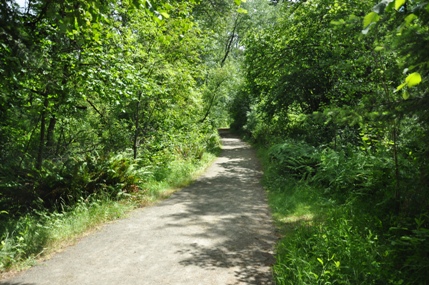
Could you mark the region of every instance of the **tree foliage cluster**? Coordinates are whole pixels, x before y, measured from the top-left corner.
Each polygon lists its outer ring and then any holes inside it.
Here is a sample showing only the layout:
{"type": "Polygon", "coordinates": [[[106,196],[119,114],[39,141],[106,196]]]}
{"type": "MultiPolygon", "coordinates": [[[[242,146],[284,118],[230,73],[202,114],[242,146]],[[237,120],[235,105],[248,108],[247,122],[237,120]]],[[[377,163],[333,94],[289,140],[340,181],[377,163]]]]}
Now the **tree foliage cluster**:
{"type": "Polygon", "coordinates": [[[334,211],[327,211],[321,227],[303,227],[294,239],[288,236],[278,249],[277,280],[280,284],[421,284],[427,283],[429,231],[429,161],[428,30],[429,5],[424,1],[342,1],[308,0],[304,1],[275,1],[275,19],[260,25],[254,25],[245,40],[245,82],[232,104],[233,127],[240,130],[265,148],[270,147],[271,164],[278,176],[299,181],[318,189],[317,195],[335,204],[334,211]]]}
{"type": "Polygon", "coordinates": [[[218,145],[216,126],[221,120],[214,120],[216,113],[212,107],[231,87],[225,82],[231,73],[230,69],[221,69],[221,65],[228,65],[228,53],[218,59],[218,46],[223,42],[229,21],[212,34],[208,31],[217,25],[210,23],[214,18],[202,14],[222,12],[214,8],[224,7],[224,20],[237,13],[237,4],[219,0],[215,7],[193,1],[108,1],[86,0],[73,1],[29,0],[25,7],[20,7],[15,1],[3,0],[0,4],[0,198],[1,208],[11,215],[39,205],[42,200],[44,206],[52,206],[60,202],[71,203],[92,194],[106,191],[114,195],[120,192],[139,191],[139,181],[155,176],[157,170],[167,166],[174,159],[200,159],[204,152],[214,150],[218,145]],[[220,38],[216,41],[212,40],[215,32],[220,38]]]}

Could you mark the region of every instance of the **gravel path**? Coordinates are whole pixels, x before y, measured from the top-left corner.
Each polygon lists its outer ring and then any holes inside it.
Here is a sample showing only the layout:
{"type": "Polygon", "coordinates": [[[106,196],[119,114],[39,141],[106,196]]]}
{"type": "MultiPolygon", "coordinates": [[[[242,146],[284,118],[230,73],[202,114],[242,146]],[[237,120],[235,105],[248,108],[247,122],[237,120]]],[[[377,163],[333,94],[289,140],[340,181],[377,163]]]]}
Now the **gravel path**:
{"type": "Polygon", "coordinates": [[[217,285],[242,284],[273,284],[271,270],[274,260],[272,253],[275,241],[274,231],[264,192],[259,182],[261,172],[253,150],[246,144],[237,138],[227,136],[222,139],[223,150],[220,156],[201,178],[190,186],[176,193],[170,198],[152,207],[136,210],[127,218],[108,224],[96,233],[84,238],[75,245],[10,280],[0,281],[4,285],[73,285],[96,284],[111,285],[146,284],[150,285],[185,284],[217,285]]]}

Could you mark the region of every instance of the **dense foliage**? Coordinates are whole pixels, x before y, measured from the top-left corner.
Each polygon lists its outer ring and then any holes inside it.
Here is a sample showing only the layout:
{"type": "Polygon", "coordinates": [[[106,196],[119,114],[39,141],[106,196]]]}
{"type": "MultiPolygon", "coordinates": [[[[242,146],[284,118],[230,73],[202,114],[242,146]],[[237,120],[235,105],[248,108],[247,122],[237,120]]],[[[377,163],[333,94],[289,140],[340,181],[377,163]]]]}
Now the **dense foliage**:
{"type": "Polygon", "coordinates": [[[240,79],[233,46],[237,44],[237,38],[229,32],[237,29],[246,12],[240,5],[241,1],[152,1],[46,0],[33,0],[25,1],[1,0],[0,5],[0,238],[0,271],[13,265],[13,261],[39,254],[56,228],[51,222],[57,223],[57,217],[67,217],[81,207],[90,211],[95,207],[93,201],[104,201],[108,204],[121,198],[148,200],[156,194],[157,185],[173,186],[188,178],[190,174],[207,161],[207,152],[215,153],[220,145],[216,127],[227,125],[229,120],[226,105],[240,79]]]}
{"type": "MultiPolygon", "coordinates": [[[[429,244],[429,158],[428,33],[429,4],[423,1],[343,1],[310,0],[306,1],[272,1],[277,10],[276,19],[262,25],[254,25],[245,41],[245,82],[231,109],[235,128],[239,129],[265,149],[270,149],[266,184],[275,202],[287,192],[282,206],[287,208],[296,195],[301,195],[317,207],[306,211],[313,214],[296,224],[297,229],[292,235],[289,231],[279,245],[275,271],[278,284],[426,284],[428,276],[429,244]]],[[[281,204],[277,204],[274,213],[282,213],[281,204]]]]}
{"type": "Polygon", "coordinates": [[[428,93],[429,59],[429,4],[422,0],[344,0],[269,1],[261,0],[166,1],[30,0],[24,8],[12,0],[0,0],[0,216],[2,223],[2,268],[8,267],[13,259],[39,252],[45,241],[47,228],[55,228],[56,217],[67,217],[85,207],[97,208],[100,197],[106,200],[146,195],[145,183],[173,180],[187,171],[189,164],[197,164],[218,145],[217,127],[231,126],[257,143],[266,153],[266,182],[276,219],[286,230],[277,250],[276,279],[279,284],[427,284],[429,264],[429,99],[428,93]]]}
{"type": "Polygon", "coordinates": [[[135,163],[139,168],[152,167],[177,159],[199,159],[205,151],[216,148],[215,126],[208,120],[202,120],[205,114],[203,71],[206,67],[200,47],[206,38],[200,36],[202,32],[191,16],[195,3],[187,1],[157,3],[155,8],[149,2],[127,1],[105,3],[96,1],[29,1],[27,7],[20,7],[12,1],[4,1],[1,5],[1,43],[0,150],[1,208],[12,214],[30,206],[41,198],[46,206],[51,206],[61,200],[72,202],[88,195],[106,190],[115,196],[118,192],[138,189],[138,180],[148,176],[149,171],[138,177],[128,175],[128,171],[135,163]]]}

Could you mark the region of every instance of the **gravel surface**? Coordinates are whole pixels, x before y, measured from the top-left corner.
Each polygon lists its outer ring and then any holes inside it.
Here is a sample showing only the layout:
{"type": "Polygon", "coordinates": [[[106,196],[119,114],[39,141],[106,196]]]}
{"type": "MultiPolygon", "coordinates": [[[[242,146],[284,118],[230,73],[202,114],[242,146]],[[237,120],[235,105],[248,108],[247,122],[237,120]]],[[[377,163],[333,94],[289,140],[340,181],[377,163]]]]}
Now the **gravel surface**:
{"type": "Polygon", "coordinates": [[[84,238],[75,245],[9,280],[0,281],[4,285],[73,285],[96,284],[110,285],[147,284],[151,285],[182,284],[220,285],[239,284],[273,284],[271,267],[274,262],[273,251],[275,240],[274,230],[264,191],[259,182],[262,174],[254,152],[248,145],[237,138],[227,136],[222,139],[223,151],[207,172],[191,185],[176,193],[170,198],[154,206],[137,210],[131,213],[129,217],[106,225],[99,231],[84,238]]]}

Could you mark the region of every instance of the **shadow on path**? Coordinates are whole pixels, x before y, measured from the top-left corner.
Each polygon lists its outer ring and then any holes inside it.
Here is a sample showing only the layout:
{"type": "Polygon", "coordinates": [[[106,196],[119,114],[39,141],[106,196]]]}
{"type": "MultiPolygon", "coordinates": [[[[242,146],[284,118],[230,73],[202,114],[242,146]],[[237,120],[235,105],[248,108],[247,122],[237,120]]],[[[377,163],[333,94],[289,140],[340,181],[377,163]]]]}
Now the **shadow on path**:
{"type": "Polygon", "coordinates": [[[185,210],[163,217],[169,221],[162,227],[179,227],[184,224],[198,226],[205,230],[190,234],[188,240],[193,242],[180,245],[181,250],[175,253],[184,257],[179,263],[184,266],[196,266],[209,270],[214,270],[218,268],[226,268],[234,271],[236,280],[228,284],[273,284],[271,266],[275,262],[272,253],[275,240],[270,214],[268,210],[264,192],[259,182],[262,174],[254,152],[249,146],[233,136],[224,136],[222,140],[223,144],[223,150],[219,158],[204,177],[200,179],[192,185],[178,193],[164,204],[165,206],[187,200],[185,210]],[[215,240],[216,242],[206,246],[206,240],[215,240]]]}

